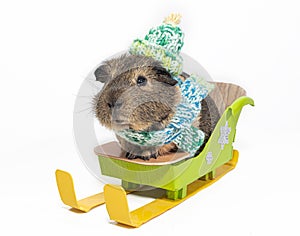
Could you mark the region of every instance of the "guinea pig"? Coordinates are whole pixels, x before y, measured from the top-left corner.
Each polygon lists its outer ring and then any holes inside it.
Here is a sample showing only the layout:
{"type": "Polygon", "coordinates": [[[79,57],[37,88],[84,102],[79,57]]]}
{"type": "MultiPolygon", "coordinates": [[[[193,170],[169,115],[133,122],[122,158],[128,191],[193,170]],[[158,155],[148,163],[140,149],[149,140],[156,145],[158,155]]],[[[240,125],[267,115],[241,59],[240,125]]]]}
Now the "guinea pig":
{"type": "MultiPolygon", "coordinates": [[[[131,129],[137,131],[152,131],[164,129],[170,122],[176,111],[176,106],[180,103],[181,95],[177,82],[167,70],[162,66],[160,62],[152,58],[138,55],[124,54],[118,57],[104,61],[94,72],[97,81],[104,83],[102,90],[94,97],[94,111],[97,118],[102,125],[116,132],[126,129],[131,129]]],[[[148,160],[170,152],[177,151],[177,146],[172,142],[162,146],[147,146],[137,145],[127,141],[116,134],[121,147],[125,151],[127,159],[133,159],[138,158],[148,160]]],[[[214,102],[208,95],[201,103],[202,108],[198,118],[197,126],[205,133],[205,138],[204,142],[195,155],[201,152],[212,132],[220,116],[217,108],[214,102]]],[[[182,80],[189,75],[184,73],[180,76],[182,80]]]]}

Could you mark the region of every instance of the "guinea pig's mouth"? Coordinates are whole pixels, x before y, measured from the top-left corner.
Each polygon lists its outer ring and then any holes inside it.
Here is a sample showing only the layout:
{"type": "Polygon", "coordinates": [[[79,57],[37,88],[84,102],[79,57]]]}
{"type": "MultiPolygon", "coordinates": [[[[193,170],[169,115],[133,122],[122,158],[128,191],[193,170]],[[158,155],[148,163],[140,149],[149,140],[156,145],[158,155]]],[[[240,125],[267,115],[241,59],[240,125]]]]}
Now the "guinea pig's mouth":
{"type": "Polygon", "coordinates": [[[127,122],[129,121],[117,120],[113,120],[111,124],[111,126],[112,130],[116,132],[125,130],[129,129],[137,131],[150,131],[151,125],[152,124],[140,123],[138,122],[134,124],[127,122]]]}
{"type": "Polygon", "coordinates": [[[122,120],[113,120],[112,123],[112,129],[115,131],[120,131],[125,130],[130,128],[130,124],[126,121],[122,120]]]}

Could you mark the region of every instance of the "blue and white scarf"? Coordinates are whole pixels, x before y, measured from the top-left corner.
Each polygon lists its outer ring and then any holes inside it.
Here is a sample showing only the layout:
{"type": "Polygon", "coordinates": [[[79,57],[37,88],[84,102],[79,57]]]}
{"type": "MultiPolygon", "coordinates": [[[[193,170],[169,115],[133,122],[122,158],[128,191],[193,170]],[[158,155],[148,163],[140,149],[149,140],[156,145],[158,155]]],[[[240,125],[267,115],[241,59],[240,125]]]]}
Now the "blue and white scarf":
{"type": "Polygon", "coordinates": [[[188,152],[192,157],[203,143],[205,136],[204,132],[192,126],[192,123],[199,114],[201,110],[201,102],[214,87],[214,85],[193,74],[183,82],[178,77],[174,77],[178,82],[177,86],[179,86],[181,93],[181,103],[177,106],[175,114],[171,120],[170,124],[165,128],[161,130],[148,132],[142,131],[136,131],[129,129],[117,132],[117,135],[134,144],[142,146],[162,146],[169,143],[174,142],[180,150],[188,152]]]}

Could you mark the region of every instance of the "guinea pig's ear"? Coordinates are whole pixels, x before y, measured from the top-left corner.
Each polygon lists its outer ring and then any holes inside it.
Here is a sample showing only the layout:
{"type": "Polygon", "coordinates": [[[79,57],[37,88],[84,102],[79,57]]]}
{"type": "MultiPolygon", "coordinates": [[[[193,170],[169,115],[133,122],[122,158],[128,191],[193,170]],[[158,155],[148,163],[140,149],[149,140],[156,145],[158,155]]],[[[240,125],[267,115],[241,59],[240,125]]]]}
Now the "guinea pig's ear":
{"type": "Polygon", "coordinates": [[[95,71],[94,74],[96,78],[96,81],[100,81],[100,82],[104,83],[110,79],[111,75],[110,71],[110,67],[106,64],[104,64],[100,65],[95,71]]]}
{"type": "Polygon", "coordinates": [[[177,80],[173,79],[171,74],[164,68],[161,66],[154,66],[153,69],[155,71],[156,75],[157,75],[155,79],[160,82],[168,84],[172,86],[176,85],[177,84],[177,80]]]}

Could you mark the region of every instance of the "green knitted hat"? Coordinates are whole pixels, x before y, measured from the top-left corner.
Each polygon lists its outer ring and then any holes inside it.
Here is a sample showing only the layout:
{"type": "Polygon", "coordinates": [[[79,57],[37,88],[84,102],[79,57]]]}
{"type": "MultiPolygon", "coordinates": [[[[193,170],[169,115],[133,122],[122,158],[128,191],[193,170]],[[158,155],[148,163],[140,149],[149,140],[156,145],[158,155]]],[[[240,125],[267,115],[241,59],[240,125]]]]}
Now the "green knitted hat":
{"type": "Polygon", "coordinates": [[[183,60],[180,55],[180,51],[183,45],[184,34],[178,26],[180,22],[181,16],[178,14],[172,14],[166,18],[163,23],[157,27],[151,29],[145,37],[144,39],[138,39],[134,40],[129,50],[130,53],[134,55],[141,55],[151,57],[161,62],[164,67],[173,75],[177,76],[182,73],[183,60]]]}

